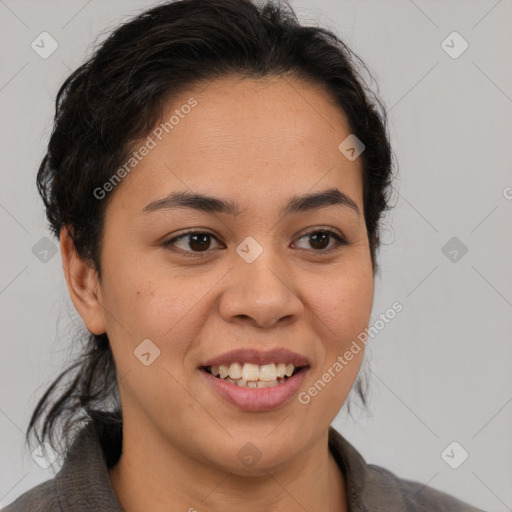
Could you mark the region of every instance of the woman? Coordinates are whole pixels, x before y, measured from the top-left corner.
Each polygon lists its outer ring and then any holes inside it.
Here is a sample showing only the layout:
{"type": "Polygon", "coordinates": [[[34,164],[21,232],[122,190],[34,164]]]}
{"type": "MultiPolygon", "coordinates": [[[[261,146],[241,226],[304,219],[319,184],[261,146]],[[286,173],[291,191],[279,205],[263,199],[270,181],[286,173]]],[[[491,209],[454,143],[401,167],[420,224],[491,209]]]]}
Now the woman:
{"type": "Polygon", "coordinates": [[[54,130],[37,178],[52,231],[59,237],[64,271],[70,296],[91,335],[87,352],[47,390],[30,419],[29,433],[44,421],[36,436],[64,454],[65,462],[57,476],[22,495],[4,511],[222,511],[235,509],[285,511],[477,511],[473,507],[423,484],[398,478],[384,468],[368,465],[354,447],[330,426],[354,386],[365,398],[357,377],[364,354],[365,333],[372,309],[380,219],[388,207],[392,177],[391,152],[382,105],[360,81],[354,54],[328,30],[300,26],[291,9],[270,3],[259,8],[245,0],[185,0],[157,6],[118,28],[85,64],[68,77],[58,94],[54,130]],[[73,369],[76,373],[65,392],[54,398],[60,380],[73,369]],[[58,424],[62,427],[61,447],[55,441],[58,424]]]}

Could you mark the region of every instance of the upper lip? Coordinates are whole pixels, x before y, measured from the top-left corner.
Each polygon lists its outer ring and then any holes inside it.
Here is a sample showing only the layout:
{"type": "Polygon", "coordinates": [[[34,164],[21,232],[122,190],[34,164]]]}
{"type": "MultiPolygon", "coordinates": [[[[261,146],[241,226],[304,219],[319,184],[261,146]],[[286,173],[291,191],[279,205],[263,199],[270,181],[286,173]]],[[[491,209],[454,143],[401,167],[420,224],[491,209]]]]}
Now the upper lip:
{"type": "Polygon", "coordinates": [[[242,363],[250,363],[262,365],[273,363],[277,363],[294,364],[295,367],[300,367],[309,366],[309,362],[306,357],[286,349],[279,348],[265,351],[260,351],[253,349],[238,349],[230,351],[214,357],[199,366],[201,367],[223,365],[229,365],[235,362],[242,363]]]}

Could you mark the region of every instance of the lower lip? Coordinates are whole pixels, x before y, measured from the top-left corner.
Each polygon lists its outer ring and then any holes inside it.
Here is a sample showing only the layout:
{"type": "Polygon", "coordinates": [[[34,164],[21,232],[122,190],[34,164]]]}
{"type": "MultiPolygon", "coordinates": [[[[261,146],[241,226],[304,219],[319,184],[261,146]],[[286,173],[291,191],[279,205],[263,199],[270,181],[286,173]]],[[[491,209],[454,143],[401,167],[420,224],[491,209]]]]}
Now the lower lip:
{"type": "Polygon", "coordinates": [[[308,369],[304,368],[291,377],[287,378],[284,382],[275,386],[266,388],[245,388],[216,377],[201,369],[199,370],[206,380],[221,397],[238,408],[247,411],[266,411],[275,409],[282,406],[289,401],[296,392],[302,383],[307,373],[308,369]]]}

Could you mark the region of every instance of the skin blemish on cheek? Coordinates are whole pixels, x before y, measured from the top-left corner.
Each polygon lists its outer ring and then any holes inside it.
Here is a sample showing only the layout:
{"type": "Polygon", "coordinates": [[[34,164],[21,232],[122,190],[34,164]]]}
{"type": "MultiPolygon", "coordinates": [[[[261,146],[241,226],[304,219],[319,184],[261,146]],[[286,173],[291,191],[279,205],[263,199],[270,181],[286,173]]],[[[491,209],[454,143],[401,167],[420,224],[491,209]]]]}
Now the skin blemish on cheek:
{"type": "MultiPolygon", "coordinates": [[[[143,295],[142,292],[144,290],[137,290],[136,293],[136,297],[143,295]]],[[[154,295],[154,291],[151,289],[149,293],[149,296],[153,296],[154,295]]],[[[150,287],[148,284],[148,289],[150,289],[150,287]]],[[[147,291],[146,294],[147,295],[148,295],[147,291]]]]}

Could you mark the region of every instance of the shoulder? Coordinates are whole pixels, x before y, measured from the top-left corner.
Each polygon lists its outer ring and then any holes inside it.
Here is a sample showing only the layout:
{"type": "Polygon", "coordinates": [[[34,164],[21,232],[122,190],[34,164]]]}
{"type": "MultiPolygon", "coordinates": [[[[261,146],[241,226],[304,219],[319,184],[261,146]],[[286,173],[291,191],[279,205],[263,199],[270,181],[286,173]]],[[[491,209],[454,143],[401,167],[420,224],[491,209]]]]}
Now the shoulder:
{"type": "Polygon", "coordinates": [[[485,512],[448,494],[422,483],[416,481],[400,478],[385,468],[371,464],[367,465],[367,485],[374,489],[374,495],[381,502],[394,494],[399,501],[404,505],[404,512],[429,512],[433,510],[437,512],[485,512]],[[390,489],[394,490],[390,494],[390,489]]]}
{"type": "MultiPolygon", "coordinates": [[[[118,422],[109,423],[106,419],[101,423],[99,415],[85,425],[76,434],[69,449],[65,452],[63,465],[54,477],[34,487],[20,496],[12,503],[6,507],[0,512],[56,512],[109,511],[122,512],[122,508],[112,487],[109,476],[109,463],[114,462],[119,455],[122,447],[122,437],[118,422]]],[[[93,411],[88,411],[90,415],[93,411]]]]}
{"type": "Polygon", "coordinates": [[[419,482],[401,478],[385,468],[372,464],[368,464],[354,446],[331,426],[329,430],[329,443],[330,449],[345,476],[348,496],[351,510],[370,512],[374,511],[385,512],[432,512],[485,512],[450,495],[419,482]]]}
{"type": "Polygon", "coordinates": [[[19,497],[13,502],[1,510],[1,512],[61,512],[62,510],[57,493],[55,479],[50,479],[30,489],[19,497]]]}

